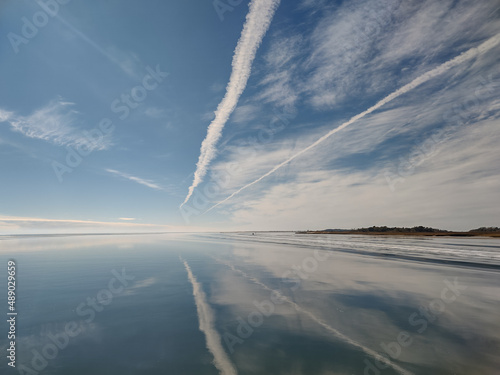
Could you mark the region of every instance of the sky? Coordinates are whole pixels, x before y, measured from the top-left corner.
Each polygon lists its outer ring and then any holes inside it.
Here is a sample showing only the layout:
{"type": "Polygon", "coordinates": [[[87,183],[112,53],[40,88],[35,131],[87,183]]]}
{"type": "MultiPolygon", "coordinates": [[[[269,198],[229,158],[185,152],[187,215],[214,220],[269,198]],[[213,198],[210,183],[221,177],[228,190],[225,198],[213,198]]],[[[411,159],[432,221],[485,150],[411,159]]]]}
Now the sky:
{"type": "Polygon", "coordinates": [[[301,0],[205,1],[59,0],[7,0],[0,3],[0,234],[39,233],[284,230],[367,227],[372,225],[407,226],[423,225],[453,230],[466,230],[483,226],[500,226],[498,203],[500,188],[499,108],[500,4],[495,0],[412,1],[386,0],[352,1],[301,0]]]}

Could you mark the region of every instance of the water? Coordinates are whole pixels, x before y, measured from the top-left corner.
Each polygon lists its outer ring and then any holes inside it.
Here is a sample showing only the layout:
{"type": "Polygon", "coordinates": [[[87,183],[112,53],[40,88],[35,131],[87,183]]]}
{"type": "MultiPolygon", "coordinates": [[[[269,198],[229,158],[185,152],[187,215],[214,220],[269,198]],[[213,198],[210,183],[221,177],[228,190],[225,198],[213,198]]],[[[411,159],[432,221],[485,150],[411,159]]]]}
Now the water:
{"type": "MultiPolygon", "coordinates": [[[[110,236],[13,237],[0,240],[0,265],[4,270],[12,257],[17,263],[16,369],[9,368],[5,356],[0,365],[3,374],[322,374],[497,374],[500,367],[500,284],[499,239],[477,238],[397,238],[358,236],[314,235],[299,236],[292,233],[184,235],[179,234],[110,236]]],[[[2,353],[7,353],[7,321],[3,319],[0,328],[2,353]]],[[[6,293],[2,292],[1,303],[7,313],[6,293]]]]}

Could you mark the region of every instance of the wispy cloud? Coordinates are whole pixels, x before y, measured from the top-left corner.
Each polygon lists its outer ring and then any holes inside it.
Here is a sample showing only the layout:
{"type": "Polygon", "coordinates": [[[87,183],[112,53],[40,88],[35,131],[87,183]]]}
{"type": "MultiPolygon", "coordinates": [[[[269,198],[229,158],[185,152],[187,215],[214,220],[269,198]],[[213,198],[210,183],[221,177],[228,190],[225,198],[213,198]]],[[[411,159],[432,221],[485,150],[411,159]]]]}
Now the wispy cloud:
{"type": "MultiPolygon", "coordinates": [[[[442,82],[449,82],[459,69],[453,69],[412,94],[401,97],[391,108],[375,112],[360,120],[358,126],[349,127],[310,152],[281,170],[281,174],[261,183],[258,189],[249,189],[239,197],[234,197],[231,205],[225,208],[234,225],[231,230],[334,228],[377,225],[404,226],[427,225],[455,230],[468,230],[473,227],[490,226],[500,219],[496,206],[489,204],[500,189],[500,167],[496,161],[500,159],[498,123],[499,116],[497,92],[500,82],[494,80],[486,86],[479,85],[478,75],[462,72],[463,80],[449,88],[433,91],[435,87],[442,88],[442,82]],[[470,102],[478,100],[464,112],[453,112],[461,103],[470,102]],[[450,119],[446,114],[455,114],[450,119]]],[[[273,157],[275,151],[266,149],[259,153],[254,165],[244,165],[244,176],[236,181],[241,186],[257,178],[271,168],[265,156],[273,157]]],[[[489,69],[495,71],[495,50],[474,60],[480,61],[489,69]]],[[[220,197],[226,196],[237,188],[232,183],[220,197]]]]}
{"type": "Polygon", "coordinates": [[[194,190],[202,181],[207,172],[207,168],[216,155],[216,145],[221,135],[225,124],[234,110],[245,88],[251,72],[251,67],[258,48],[269,27],[280,0],[252,0],[241,35],[236,47],[232,63],[232,70],[230,79],[226,89],[226,93],[219,105],[215,113],[215,118],[210,124],[207,131],[207,135],[202,143],[200,154],[192,184],[189,188],[187,196],[181,206],[185,204],[192,195],[194,190]]]}
{"type": "Polygon", "coordinates": [[[274,37],[269,50],[264,57],[266,75],[259,83],[259,92],[254,99],[280,106],[292,106],[298,101],[300,90],[297,86],[301,81],[300,63],[298,63],[299,57],[307,47],[307,43],[302,35],[288,35],[288,33],[281,32],[274,37]]]}
{"type": "Polygon", "coordinates": [[[260,114],[259,112],[259,108],[253,105],[248,104],[246,105],[242,105],[235,109],[234,113],[233,113],[231,121],[237,123],[246,123],[255,119],[260,114]]]}
{"type": "Polygon", "coordinates": [[[60,146],[84,146],[91,150],[103,150],[108,148],[111,144],[109,137],[105,137],[99,142],[94,142],[92,138],[85,135],[85,131],[79,122],[79,114],[74,108],[74,103],[67,102],[59,98],[51,102],[27,116],[21,116],[0,109],[0,120],[9,123],[13,131],[30,138],[42,140],[60,146]]]}
{"type": "Polygon", "coordinates": [[[456,55],[470,48],[479,41],[484,40],[498,32],[500,20],[492,16],[498,7],[497,2],[488,0],[475,2],[446,0],[437,2],[433,1],[407,2],[396,0],[376,0],[345,2],[338,6],[319,0],[304,1],[302,5],[322,10],[312,19],[318,20],[315,26],[300,32],[291,27],[285,32],[276,33],[271,40],[272,46],[266,54],[266,75],[261,81],[262,88],[257,97],[274,104],[291,103],[299,100],[304,106],[308,104],[315,110],[329,110],[340,107],[352,100],[367,99],[389,92],[415,78],[446,60],[450,54],[456,55]],[[474,30],[469,33],[463,33],[463,29],[474,30]]]}
{"type": "Polygon", "coordinates": [[[13,113],[5,110],[0,109],[0,122],[3,122],[10,121],[8,120],[12,117],[13,113]]]}
{"type": "Polygon", "coordinates": [[[149,108],[145,109],[144,114],[149,117],[155,119],[159,119],[165,117],[165,110],[155,107],[147,107],[149,108]]]}
{"type": "Polygon", "coordinates": [[[19,234],[56,234],[79,233],[140,233],[163,232],[202,232],[213,231],[213,228],[209,228],[186,226],[180,226],[164,224],[141,223],[109,221],[69,219],[58,219],[34,217],[24,217],[0,215],[0,234],[6,235],[19,234]]]}
{"type": "Polygon", "coordinates": [[[171,230],[171,227],[165,225],[149,224],[142,224],[122,222],[110,222],[90,220],[58,219],[24,217],[0,216],[0,233],[29,233],[33,232],[38,233],[52,233],[101,232],[108,232],[119,231],[123,232],[134,231],[164,231],[171,230]]]}
{"type": "Polygon", "coordinates": [[[221,337],[215,328],[215,320],[214,313],[207,301],[207,298],[203,290],[201,285],[193,274],[187,262],[183,261],[190,282],[193,288],[193,294],[197,310],[199,323],[199,328],[205,335],[207,348],[212,354],[214,358],[214,364],[222,375],[236,375],[237,373],[236,369],[229,358],[222,345],[221,337]]]}
{"type": "Polygon", "coordinates": [[[113,45],[107,48],[108,49],[103,48],[88,36],[59,14],[57,16],[58,20],[68,28],[71,32],[89,45],[116,66],[131,79],[140,80],[143,74],[143,65],[138,57],[135,53],[122,51],[113,45]]]}
{"type": "Polygon", "coordinates": [[[130,175],[126,173],[122,172],[112,169],[105,169],[105,171],[112,174],[120,177],[137,183],[148,187],[157,190],[164,190],[161,186],[150,180],[148,180],[134,176],[130,175]]]}
{"type": "Polygon", "coordinates": [[[326,134],[308,146],[277,165],[257,179],[242,187],[223,200],[210,207],[207,211],[209,211],[232,198],[236,195],[274,173],[281,168],[300,156],[319,145],[336,133],[351,125],[361,119],[379,109],[388,103],[402,95],[407,93],[426,82],[444,73],[450,69],[463,63],[481,54],[488,52],[500,43],[500,33],[483,42],[479,46],[474,47],[454,58],[425,73],[387,96],[368,109],[354,116],[350,119],[326,134]]]}
{"type": "Polygon", "coordinates": [[[397,182],[395,191],[391,191],[385,176],[386,172],[397,174],[397,159],[381,163],[366,171],[348,171],[328,170],[307,172],[303,169],[296,172],[295,179],[278,184],[250,196],[235,200],[231,207],[232,221],[238,225],[233,229],[280,229],[345,228],[375,225],[402,226],[428,225],[453,230],[468,230],[474,227],[489,226],[499,221],[500,217],[495,205],[490,205],[500,188],[500,168],[496,162],[500,156],[500,151],[495,146],[500,140],[497,130],[498,120],[486,120],[468,128],[456,129],[450,138],[437,145],[434,153],[417,165],[414,173],[405,174],[397,182]]]}

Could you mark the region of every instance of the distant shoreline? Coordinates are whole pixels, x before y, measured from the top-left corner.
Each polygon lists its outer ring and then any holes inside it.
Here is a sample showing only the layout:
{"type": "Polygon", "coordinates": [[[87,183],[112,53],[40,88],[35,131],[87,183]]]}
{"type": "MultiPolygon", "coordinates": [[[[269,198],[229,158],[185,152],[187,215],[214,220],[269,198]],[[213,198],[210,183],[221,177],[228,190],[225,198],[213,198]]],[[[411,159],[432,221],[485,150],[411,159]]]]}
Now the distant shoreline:
{"type": "Polygon", "coordinates": [[[438,236],[445,237],[443,236],[456,237],[496,237],[500,238],[500,233],[496,233],[458,232],[379,232],[355,231],[323,231],[298,231],[294,233],[299,234],[336,234],[351,235],[356,234],[365,235],[388,236],[438,236]]]}
{"type": "Polygon", "coordinates": [[[294,233],[299,234],[347,234],[351,235],[358,234],[365,235],[388,236],[437,236],[460,237],[500,237],[500,228],[496,227],[483,227],[466,231],[451,231],[421,226],[411,227],[413,228],[401,227],[373,226],[367,228],[345,229],[333,229],[298,231],[294,233]]]}

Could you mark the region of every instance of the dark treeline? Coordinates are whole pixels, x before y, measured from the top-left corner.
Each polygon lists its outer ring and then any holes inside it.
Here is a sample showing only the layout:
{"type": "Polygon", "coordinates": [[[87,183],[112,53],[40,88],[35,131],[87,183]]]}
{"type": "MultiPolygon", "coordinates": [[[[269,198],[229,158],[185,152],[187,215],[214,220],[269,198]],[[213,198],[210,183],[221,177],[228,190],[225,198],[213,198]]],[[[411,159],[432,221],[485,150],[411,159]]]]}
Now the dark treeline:
{"type": "Polygon", "coordinates": [[[367,228],[345,229],[328,229],[312,231],[309,230],[296,233],[321,233],[344,234],[351,234],[362,233],[371,234],[369,233],[378,234],[408,234],[439,235],[455,235],[470,236],[490,234],[494,236],[500,236],[500,227],[482,227],[466,231],[452,231],[423,226],[407,227],[372,226],[367,228]]]}

